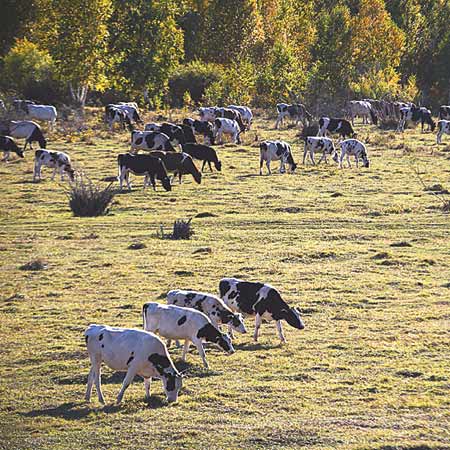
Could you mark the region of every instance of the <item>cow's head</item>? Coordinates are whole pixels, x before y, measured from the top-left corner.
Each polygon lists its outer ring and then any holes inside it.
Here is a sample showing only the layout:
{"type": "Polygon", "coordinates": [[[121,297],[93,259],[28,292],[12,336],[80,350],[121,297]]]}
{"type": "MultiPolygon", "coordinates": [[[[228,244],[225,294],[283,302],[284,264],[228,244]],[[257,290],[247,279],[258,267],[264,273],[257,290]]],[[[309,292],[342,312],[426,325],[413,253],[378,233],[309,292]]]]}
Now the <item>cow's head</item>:
{"type": "Polygon", "coordinates": [[[233,354],[235,351],[232,345],[231,339],[229,335],[222,333],[210,323],[209,323],[204,326],[197,331],[197,337],[206,341],[218,344],[223,350],[229,354],[233,354]]]}
{"type": "Polygon", "coordinates": [[[300,312],[297,307],[293,307],[291,308],[283,309],[281,310],[281,314],[283,318],[287,323],[293,327],[301,330],[305,328],[305,326],[300,316],[300,312]]]}
{"type": "Polygon", "coordinates": [[[64,171],[68,174],[70,181],[74,181],[75,177],[75,172],[73,168],[72,168],[70,164],[66,164],[64,168],[64,171]]]}
{"type": "Polygon", "coordinates": [[[247,331],[241,314],[237,313],[236,314],[229,310],[224,310],[220,311],[220,318],[222,323],[231,326],[231,328],[238,332],[242,333],[246,333],[247,331]]]}
{"type": "Polygon", "coordinates": [[[166,176],[162,178],[161,181],[163,188],[167,191],[171,191],[172,187],[170,180],[171,179],[167,176],[166,176]]]}
{"type": "Polygon", "coordinates": [[[370,162],[368,158],[366,153],[363,153],[361,156],[363,163],[363,167],[368,168],[369,168],[370,164],[370,162]]]}
{"type": "Polygon", "coordinates": [[[168,403],[177,402],[179,392],[182,386],[182,376],[179,372],[175,370],[166,371],[163,376],[163,382],[164,388],[166,395],[168,403]]]}
{"type": "Polygon", "coordinates": [[[214,161],[214,164],[217,171],[221,171],[222,165],[222,164],[220,160],[216,160],[218,161],[214,161]]]}

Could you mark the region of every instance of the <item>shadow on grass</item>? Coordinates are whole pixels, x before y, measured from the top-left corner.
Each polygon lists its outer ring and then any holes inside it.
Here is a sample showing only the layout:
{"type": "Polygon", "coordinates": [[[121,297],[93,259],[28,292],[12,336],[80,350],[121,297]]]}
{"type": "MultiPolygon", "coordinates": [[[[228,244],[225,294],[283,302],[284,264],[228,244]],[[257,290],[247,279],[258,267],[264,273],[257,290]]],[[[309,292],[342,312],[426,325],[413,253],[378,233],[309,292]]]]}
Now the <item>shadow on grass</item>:
{"type": "Polygon", "coordinates": [[[277,348],[279,348],[283,345],[279,344],[273,345],[269,344],[253,343],[242,343],[238,344],[233,344],[233,345],[236,350],[245,351],[265,350],[269,350],[277,348]]]}
{"type": "Polygon", "coordinates": [[[67,420],[78,420],[86,417],[92,412],[91,408],[82,403],[71,402],[67,402],[55,407],[32,410],[21,415],[28,417],[40,417],[42,416],[63,418],[67,420]]]}
{"type": "Polygon", "coordinates": [[[175,364],[178,370],[189,378],[205,378],[210,377],[217,376],[222,374],[222,372],[209,369],[206,369],[202,366],[197,365],[182,361],[179,361],[175,364]]]}

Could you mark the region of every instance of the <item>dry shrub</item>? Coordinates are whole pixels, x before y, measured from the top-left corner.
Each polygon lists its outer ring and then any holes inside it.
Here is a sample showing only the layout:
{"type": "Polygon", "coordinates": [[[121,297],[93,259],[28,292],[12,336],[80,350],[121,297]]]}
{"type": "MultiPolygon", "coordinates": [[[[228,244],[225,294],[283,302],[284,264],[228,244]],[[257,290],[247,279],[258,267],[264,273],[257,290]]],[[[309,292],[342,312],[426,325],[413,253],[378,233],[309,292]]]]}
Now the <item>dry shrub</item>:
{"type": "Polygon", "coordinates": [[[81,217],[93,217],[105,215],[109,212],[109,207],[117,191],[112,187],[113,183],[111,183],[105,188],[95,184],[89,178],[82,174],[76,177],[74,181],[70,183],[70,188],[67,192],[69,199],[69,204],[74,216],[81,217]]]}
{"type": "Polygon", "coordinates": [[[160,231],[156,234],[162,239],[174,239],[172,240],[189,239],[194,233],[191,227],[191,223],[192,217],[188,221],[181,219],[175,220],[172,233],[168,234],[165,234],[162,224],[160,227],[160,231]]]}

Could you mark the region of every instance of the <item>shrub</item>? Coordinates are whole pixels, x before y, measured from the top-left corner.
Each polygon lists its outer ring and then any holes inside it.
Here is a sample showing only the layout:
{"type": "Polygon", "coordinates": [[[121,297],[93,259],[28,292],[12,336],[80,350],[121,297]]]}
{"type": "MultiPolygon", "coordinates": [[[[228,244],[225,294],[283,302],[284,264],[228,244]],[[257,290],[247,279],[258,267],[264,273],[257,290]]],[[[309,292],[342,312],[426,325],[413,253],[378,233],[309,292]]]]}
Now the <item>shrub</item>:
{"type": "Polygon", "coordinates": [[[116,193],[116,190],[112,188],[113,183],[110,183],[105,189],[100,185],[95,184],[87,177],[79,174],[71,184],[68,192],[69,200],[69,204],[74,216],[81,217],[92,217],[106,215],[109,211],[109,206],[116,193]]]}
{"type": "Polygon", "coordinates": [[[180,219],[176,220],[173,225],[173,230],[171,234],[164,234],[164,230],[162,224],[160,227],[160,232],[156,234],[162,239],[171,239],[175,240],[186,239],[190,239],[191,235],[195,233],[192,231],[191,224],[192,219],[191,217],[188,221],[180,219]]]}

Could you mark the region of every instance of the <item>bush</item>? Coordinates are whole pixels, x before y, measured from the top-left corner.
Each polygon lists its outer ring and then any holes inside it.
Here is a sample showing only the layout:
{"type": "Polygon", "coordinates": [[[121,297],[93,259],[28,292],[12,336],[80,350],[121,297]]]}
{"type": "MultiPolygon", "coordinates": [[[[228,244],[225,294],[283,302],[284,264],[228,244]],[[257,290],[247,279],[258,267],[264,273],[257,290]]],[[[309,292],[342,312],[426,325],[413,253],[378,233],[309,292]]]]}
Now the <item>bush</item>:
{"type": "Polygon", "coordinates": [[[194,233],[191,227],[191,222],[192,218],[186,221],[181,219],[176,220],[173,225],[173,230],[171,234],[164,234],[164,230],[162,224],[160,227],[160,232],[156,234],[162,239],[171,239],[176,240],[185,239],[189,239],[194,233]]]}
{"type": "Polygon", "coordinates": [[[102,188],[101,185],[96,185],[86,176],[80,175],[75,178],[68,192],[69,200],[69,204],[74,216],[81,217],[92,217],[106,215],[109,211],[108,207],[116,194],[116,190],[112,188],[113,183],[110,183],[106,188],[102,188]]]}

